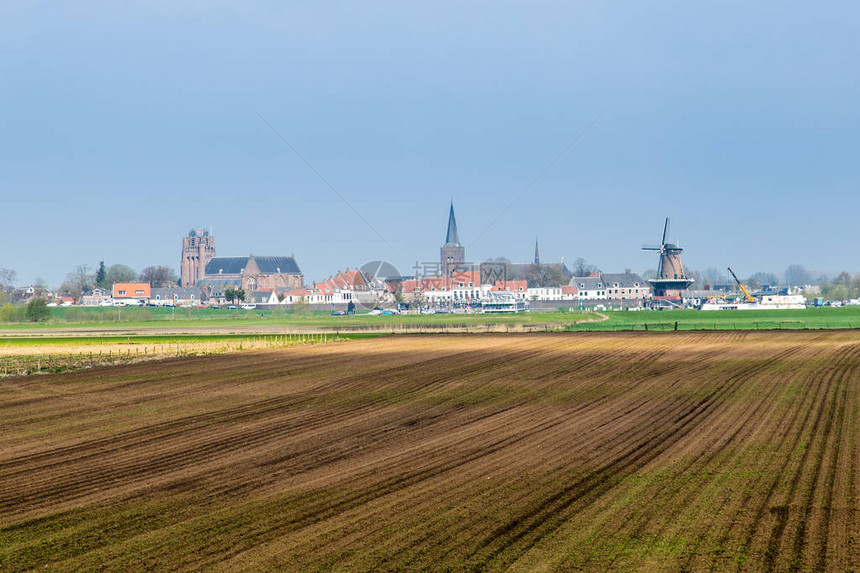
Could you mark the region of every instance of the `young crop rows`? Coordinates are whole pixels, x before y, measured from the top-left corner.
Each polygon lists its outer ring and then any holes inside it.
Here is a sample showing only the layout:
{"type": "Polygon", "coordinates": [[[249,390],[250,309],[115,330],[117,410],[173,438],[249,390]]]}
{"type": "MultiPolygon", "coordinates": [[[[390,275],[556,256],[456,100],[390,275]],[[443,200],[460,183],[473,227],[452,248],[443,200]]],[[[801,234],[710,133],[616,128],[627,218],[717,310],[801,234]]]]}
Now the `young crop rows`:
{"type": "Polygon", "coordinates": [[[860,450],[860,336],[850,332],[785,332],[491,334],[381,337],[336,344],[299,345],[230,354],[174,358],[65,373],[0,379],[0,571],[154,570],[462,570],[845,571],[858,569],[858,458],[860,450]]]}

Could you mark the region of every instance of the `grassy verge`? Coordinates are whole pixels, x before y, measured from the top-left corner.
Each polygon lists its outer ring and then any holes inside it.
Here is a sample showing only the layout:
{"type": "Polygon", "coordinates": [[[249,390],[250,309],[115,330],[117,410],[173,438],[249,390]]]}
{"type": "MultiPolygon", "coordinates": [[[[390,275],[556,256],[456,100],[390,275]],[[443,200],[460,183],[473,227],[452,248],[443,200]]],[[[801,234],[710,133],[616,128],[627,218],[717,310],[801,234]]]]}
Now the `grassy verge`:
{"type": "Polygon", "coordinates": [[[860,307],[844,307],[840,308],[811,308],[795,310],[734,310],[712,311],[685,310],[606,312],[607,320],[598,322],[582,322],[570,325],[566,329],[572,331],[641,331],[688,330],[752,330],[823,329],[851,329],[860,327],[860,307]]]}
{"type": "Polygon", "coordinates": [[[566,325],[577,321],[596,318],[597,314],[590,312],[538,312],[510,315],[460,314],[416,315],[379,315],[359,314],[348,316],[331,316],[328,312],[316,311],[300,315],[284,310],[238,310],[139,308],[130,308],[119,311],[113,308],[53,308],[49,321],[38,323],[13,323],[0,325],[0,331],[45,330],[68,327],[83,330],[89,329],[155,327],[198,327],[203,326],[224,327],[283,326],[334,330],[340,328],[383,326],[387,328],[402,326],[473,325],[500,324],[534,324],[566,325]]]}

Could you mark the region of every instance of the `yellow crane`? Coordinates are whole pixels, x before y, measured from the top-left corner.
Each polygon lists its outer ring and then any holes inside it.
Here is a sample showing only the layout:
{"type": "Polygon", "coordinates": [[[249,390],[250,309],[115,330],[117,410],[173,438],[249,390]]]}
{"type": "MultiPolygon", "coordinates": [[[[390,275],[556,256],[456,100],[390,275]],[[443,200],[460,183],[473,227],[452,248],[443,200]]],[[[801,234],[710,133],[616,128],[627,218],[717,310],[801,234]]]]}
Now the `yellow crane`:
{"type": "Polygon", "coordinates": [[[730,267],[726,267],[744,294],[748,302],[755,302],[755,300],[750,294],[746,288],[741,282],[738,278],[736,274],[734,273],[730,267]]]}

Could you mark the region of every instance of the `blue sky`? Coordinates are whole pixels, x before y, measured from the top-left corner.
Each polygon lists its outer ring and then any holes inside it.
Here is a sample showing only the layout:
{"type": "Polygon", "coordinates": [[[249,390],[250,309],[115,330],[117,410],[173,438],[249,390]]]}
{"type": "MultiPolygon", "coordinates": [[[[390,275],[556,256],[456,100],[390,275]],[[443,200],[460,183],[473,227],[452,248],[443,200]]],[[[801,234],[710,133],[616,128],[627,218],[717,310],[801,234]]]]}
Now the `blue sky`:
{"type": "Polygon", "coordinates": [[[688,268],[732,267],[743,275],[759,270],[778,271],[795,262],[820,271],[859,270],[854,247],[860,177],[860,77],[860,9],[854,3],[746,2],[622,2],[350,3],[85,2],[57,4],[10,1],[0,6],[0,115],[4,134],[0,141],[0,266],[15,269],[22,284],[40,276],[56,287],[77,264],[178,265],[181,239],[191,227],[213,227],[219,255],[294,254],[309,280],[372,260],[387,259],[407,273],[415,260],[436,260],[445,232],[448,203],[452,196],[469,260],[500,256],[529,261],[537,234],[544,260],[586,258],[607,272],[656,266],[641,244],[658,242],[664,216],[672,217],[672,237],[685,247],[688,268]],[[260,120],[258,112],[370,223],[371,229],[260,120]],[[598,116],[599,120],[476,242],[478,235],[598,116]]]}

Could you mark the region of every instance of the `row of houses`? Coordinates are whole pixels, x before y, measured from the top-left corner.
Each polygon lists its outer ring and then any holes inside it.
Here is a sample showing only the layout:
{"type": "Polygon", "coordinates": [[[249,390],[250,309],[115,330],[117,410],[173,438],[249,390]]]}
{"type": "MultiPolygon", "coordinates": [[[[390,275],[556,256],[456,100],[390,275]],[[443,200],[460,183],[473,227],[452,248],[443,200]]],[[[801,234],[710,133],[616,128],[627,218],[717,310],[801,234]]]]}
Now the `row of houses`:
{"type": "Polygon", "coordinates": [[[111,289],[96,288],[82,296],[80,304],[86,306],[110,306],[120,304],[145,304],[158,306],[169,305],[176,306],[225,305],[236,302],[232,297],[228,298],[229,290],[244,290],[244,304],[269,305],[305,303],[319,305],[343,305],[355,300],[362,295],[375,296],[369,283],[356,269],[341,272],[326,281],[307,287],[295,288],[283,287],[248,290],[242,289],[243,282],[222,280],[215,284],[209,284],[205,282],[193,287],[178,287],[156,288],[147,283],[115,283],[111,289]]]}
{"type": "MultiPolygon", "coordinates": [[[[643,305],[651,295],[651,286],[636,273],[594,273],[586,277],[572,277],[567,285],[548,287],[530,287],[525,280],[498,280],[491,284],[483,282],[478,271],[453,272],[450,276],[438,276],[400,280],[380,280],[364,276],[360,271],[347,269],[324,281],[300,288],[273,288],[245,291],[243,303],[270,306],[304,303],[317,306],[338,307],[352,303],[372,306],[395,302],[416,303],[421,307],[463,306],[477,303],[502,292],[521,301],[589,305],[600,304],[643,305]]],[[[110,289],[96,289],[82,297],[81,304],[87,306],[105,306],[139,301],[143,304],[186,306],[213,305],[227,305],[235,301],[227,297],[230,290],[239,290],[241,283],[231,284],[201,285],[193,287],[152,288],[148,283],[117,283],[110,289]]]]}

